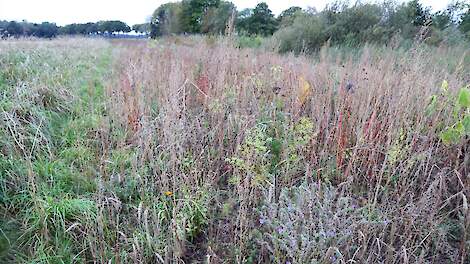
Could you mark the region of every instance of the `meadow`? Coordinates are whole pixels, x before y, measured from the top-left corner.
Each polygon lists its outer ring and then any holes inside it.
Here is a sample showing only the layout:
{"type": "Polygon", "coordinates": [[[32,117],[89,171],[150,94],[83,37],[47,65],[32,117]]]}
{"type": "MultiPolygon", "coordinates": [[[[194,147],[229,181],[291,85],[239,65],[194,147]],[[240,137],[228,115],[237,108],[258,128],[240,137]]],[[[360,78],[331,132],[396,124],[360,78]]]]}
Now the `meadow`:
{"type": "Polygon", "coordinates": [[[51,40],[3,40],[0,46],[0,263],[383,263],[470,263],[470,87],[470,52],[465,46],[433,47],[418,43],[406,48],[399,45],[370,46],[352,49],[325,46],[316,54],[278,54],[273,42],[251,49],[230,38],[200,37],[169,37],[146,41],[67,38],[51,40]]]}

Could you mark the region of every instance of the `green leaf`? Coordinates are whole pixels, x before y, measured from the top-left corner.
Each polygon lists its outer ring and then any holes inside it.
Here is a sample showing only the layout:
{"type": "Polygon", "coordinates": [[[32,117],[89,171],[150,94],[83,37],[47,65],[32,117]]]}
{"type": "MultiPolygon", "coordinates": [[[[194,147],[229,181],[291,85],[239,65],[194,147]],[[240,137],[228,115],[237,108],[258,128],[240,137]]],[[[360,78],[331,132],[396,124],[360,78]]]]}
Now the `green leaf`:
{"type": "Polygon", "coordinates": [[[449,84],[448,83],[445,79],[442,83],[441,87],[441,91],[444,93],[447,93],[449,84]]]}
{"type": "Polygon", "coordinates": [[[454,129],[460,134],[458,135],[463,135],[465,133],[464,126],[462,122],[458,122],[454,127],[455,127],[454,129]]]}
{"type": "Polygon", "coordinates": [[[470,114],[467,114],[464,118],[462,122],[462,124],[464,128],[464,129],[466,135],[470,135],[470,114]]]}
{"type": "Polygon", "coordinates": [[[458,101],[459,105],[463,107],[468,108],[470,107],[470,90],[466,88],[461,88],[458,97],[458,101]]]}
{"type": "Polygon", "coordinates": [[[450,145],[456,143],[460,138],[461,134],[458,129],[454,128],[448,128],[440,134],[440,137],[444,144],[446,145],[450,145]]]}
{"type": "Polygon", "coordinates": [[[426,115],[428,116],[434,113],[436,108],[437,102],[437,97],[438,96],[435,95],[431,96],[429,105],[427,106],[426,111],[426,115]]]}

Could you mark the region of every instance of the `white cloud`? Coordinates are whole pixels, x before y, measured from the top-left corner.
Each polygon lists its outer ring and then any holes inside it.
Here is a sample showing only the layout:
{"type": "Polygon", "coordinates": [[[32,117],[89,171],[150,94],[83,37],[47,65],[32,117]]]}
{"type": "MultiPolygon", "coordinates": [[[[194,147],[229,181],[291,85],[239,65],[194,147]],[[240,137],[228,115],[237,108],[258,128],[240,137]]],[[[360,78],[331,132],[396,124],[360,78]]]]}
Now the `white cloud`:
{"type": "MultiPolygon", "coordinates": [[[[0,0],[0,20],[21,20],[25,19],[31,22],[39,22],[46,21],[55,22],[60,25],[72,23],[94,22],[100,20],[121,20],[131,25],[145,22],[159,5],[170,1],[166,0],[66,0],[0,0]]],[[[299,6],[304,7],[313,6],[320,10],[331,0],[265,0],[276,15],[284,10],[292,6],[299,6]]],[[[421,0],[425,6],[432,6],[434,10],[442,9],[447,5],[445,0],[421,0]]],[[[264,1],[242,0],[233,0],[239,9],[248,8],[252,8],[258,3],[264,1]]]]}

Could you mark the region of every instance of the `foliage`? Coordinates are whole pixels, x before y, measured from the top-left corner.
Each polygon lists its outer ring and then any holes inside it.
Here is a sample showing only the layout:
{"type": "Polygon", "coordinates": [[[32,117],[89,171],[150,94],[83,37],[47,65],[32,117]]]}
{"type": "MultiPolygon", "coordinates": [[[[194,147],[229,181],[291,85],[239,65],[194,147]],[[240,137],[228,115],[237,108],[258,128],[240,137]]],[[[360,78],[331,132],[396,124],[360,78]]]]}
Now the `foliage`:
{"type": "Polygon", "coordinates": [[[368,43],[387,44],[391,38],[397,35],[406,40],[417,38],[421,39],[432,45],[437,45],[442,42],[455,43],[456,38],[461,40],[456,42],[463,42],[455,29],[459,28],[465,35],[465,17],[464,13],[467,7],[458,3],[452,4],[444,11],[439,11],[431,15],[430,8],[425,8],[418,0],[408,2],[397,5],[392,2],[379,3],[358,3],[353,6],[349,6],[340,2],[327,6],[322,12],[311,11],[299,13],[294,17],[289,18],[288,25],[280,28],[275,34],[274,38],[279,44],[280,52],[292,51],[297,53],[303,51],[314,52],[323,46],[328,40],[330,44],[341,46],[356,46],[368,43]]]}
{"type": "Polygon", "coordinates": [[[182,0],[182,15],[180,19],[182,31],[189,33],[201,33],[202,26],[203,20],[206,16],[210,8],[216,8],[220,5],[220,0],[182,0]]]}
{"type": "Polygon", "coordinates": [[[14,21],[10,21],[6,27],[6,34],[9,36],[18,36],[22,35],[24,31],[20,24],[14,21]]]}
{"type": "Polygon", "coordinates": [[[98,25],[98,29],[101,33],[105,33],[112,34],[116,32],[129,32],[132,30],[131,29],[128,25],[121,21],[101,21],[97,23],[98,25]]]}
{"type": "Polygon", "coordinates": [[[279,15],[277,19],[281,28],[283,27],[290,26],[293,24],[295,19],[298,14],[303,12],[303,9],[299,7],[295,6],[293,7],[291,7],[286,10],[285,10],[279,15]]]}
{"type": "Polygon", "coordinates": [[[264,36],[271,35],[277,30],[278,23],[273,14],[266,3],[263,2],[258,4],[252,11],[250,11],[251,15],[245,18],[241,18],[238,23],[239,31],[241,32],[245,32],[250,35],[260,35],[264,36]]]}
{"type": "Polygon", "coordinates": [[[240,36],[236,39],[236,41],[235,46],[239,48],[258,48],[262,46],[264,40],[262,37],[258,36],[253,37],[247,36],[242,36],[244,35],[240,36]]]}
{"type": "Polygon", "coordinates": [[[182,13],[182,4],[179,2],[175,3],[168,3],[161,6],[154,11],[151,22],[151,37],[155,38],[156,37],[164,35],[179,34],[182,30],[180,20],[182,13]]]}
{"type": "Polygon", "coordinates": [[[273,39],[279,43],[278,51],[282,53],[291,51],[296,53],[312,51],[318,50],[325,42],[328,38],[328,34],[324,31],[321,19],[317,17],[306,14],[299,14],[295,19],[292,25],[281,29],[275,33],[273,39]]]}
{"type": "Polygon", "coordinates": [[[236,9],[233,3],[225,1],[203,0],[188,0],[180,2],[164,4],[155,10],[152,19],[152,37],[182,33],[189,33],[196,34],[200,33],[207,34],[224,34],[228,22],[231,18],[236,9]]]}
{"type": "MultiPolygon", "coordinates": [[[[444,100],[444,104],[450,101],[451,104],[445,106],[453,109],[452,117],[453,115],[455,122],[451,126],[446,128],[441,132],[440,137],[444,144],[449,145],[457,144],[459,142],[466,136],[470,136],[470,90],[466,87],[462,87],[455,98],[450,95],[439,96],[440,100],[444,100]]],[[[438,97],[434,96],[430,106],[433,110],[438,107],[436,105],[443,102],[438,102],[438,97]]],[[[442,87],[446,88],[448,84],[444,82],[442,87]]]]}
{"type": "Polygon", "coordinates": [[[470,5],[467,5],[467,12],[462,15],[460,25],[459,23],[459,28],[466,36],[470,38],[470,5]]]}
{"type": "Polygon", "coordinates": [[[59,35],[79,35],[102,34],[106,33],[108,34],[112,34],[116,32],[130,32],[131,28],[122,21],[101,21],[94,23],[91,22],[82,24],[77,24],[77,23],[66,25],[62,27],[57,26],[55,23],[44,22],[40,24],[32,23],[25,21],[19,22],[12,21],[8,22],[0,22],[0,36],[9,37],[20,37],[24,36],[28,37],[49,38],[53,38],[59,35]]]}
{"type": "Polygon", "coordinates": [[[146,34],[150,33],[150,29],[151,29],[150,23],[145,23],[143,24],[136,24],[132,26],[132,30],[138,33],[146,33],[146,34]]]}
{"type": "Polygon", "coordinates": [[[204,33],[220,35],[224,34],[228,23],[232,17],[234,12],[236,12],[236,8],[234,4],[230,2],[225,1],[221,1],[217,7],[210,7],[207,11],[203,18],[201,28],[201,33],[204,33]]]}
{"type": "Polygon", "coordinates": [[[87,23],[83,24],[71,24],[61,27],[59,31],[61,35],[83,35],[96,34],[99,32],[99,28],[97,23],[87,23]]]}

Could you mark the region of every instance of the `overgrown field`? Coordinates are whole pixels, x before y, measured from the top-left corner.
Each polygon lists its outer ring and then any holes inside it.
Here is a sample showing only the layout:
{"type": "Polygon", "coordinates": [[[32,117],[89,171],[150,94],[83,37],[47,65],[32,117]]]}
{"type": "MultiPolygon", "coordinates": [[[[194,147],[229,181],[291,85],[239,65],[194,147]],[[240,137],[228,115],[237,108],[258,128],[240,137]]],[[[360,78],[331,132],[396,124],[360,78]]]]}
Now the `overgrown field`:
{"type": "Polygon", "coordinates": [[[314,56],[281,55],[261,49],[239,49],[228,39],[202,38],[172,38],[155,41],[130,41],[110,42],[86,39],[62,39],[50,41],[12,40],[0,42],[0,263],[470,263],[470,95],[470,53],[464,48],[431,48],[419,45],[407,50],[390,47],[366,47],[355,50],[326,47],[314,56]]]}

